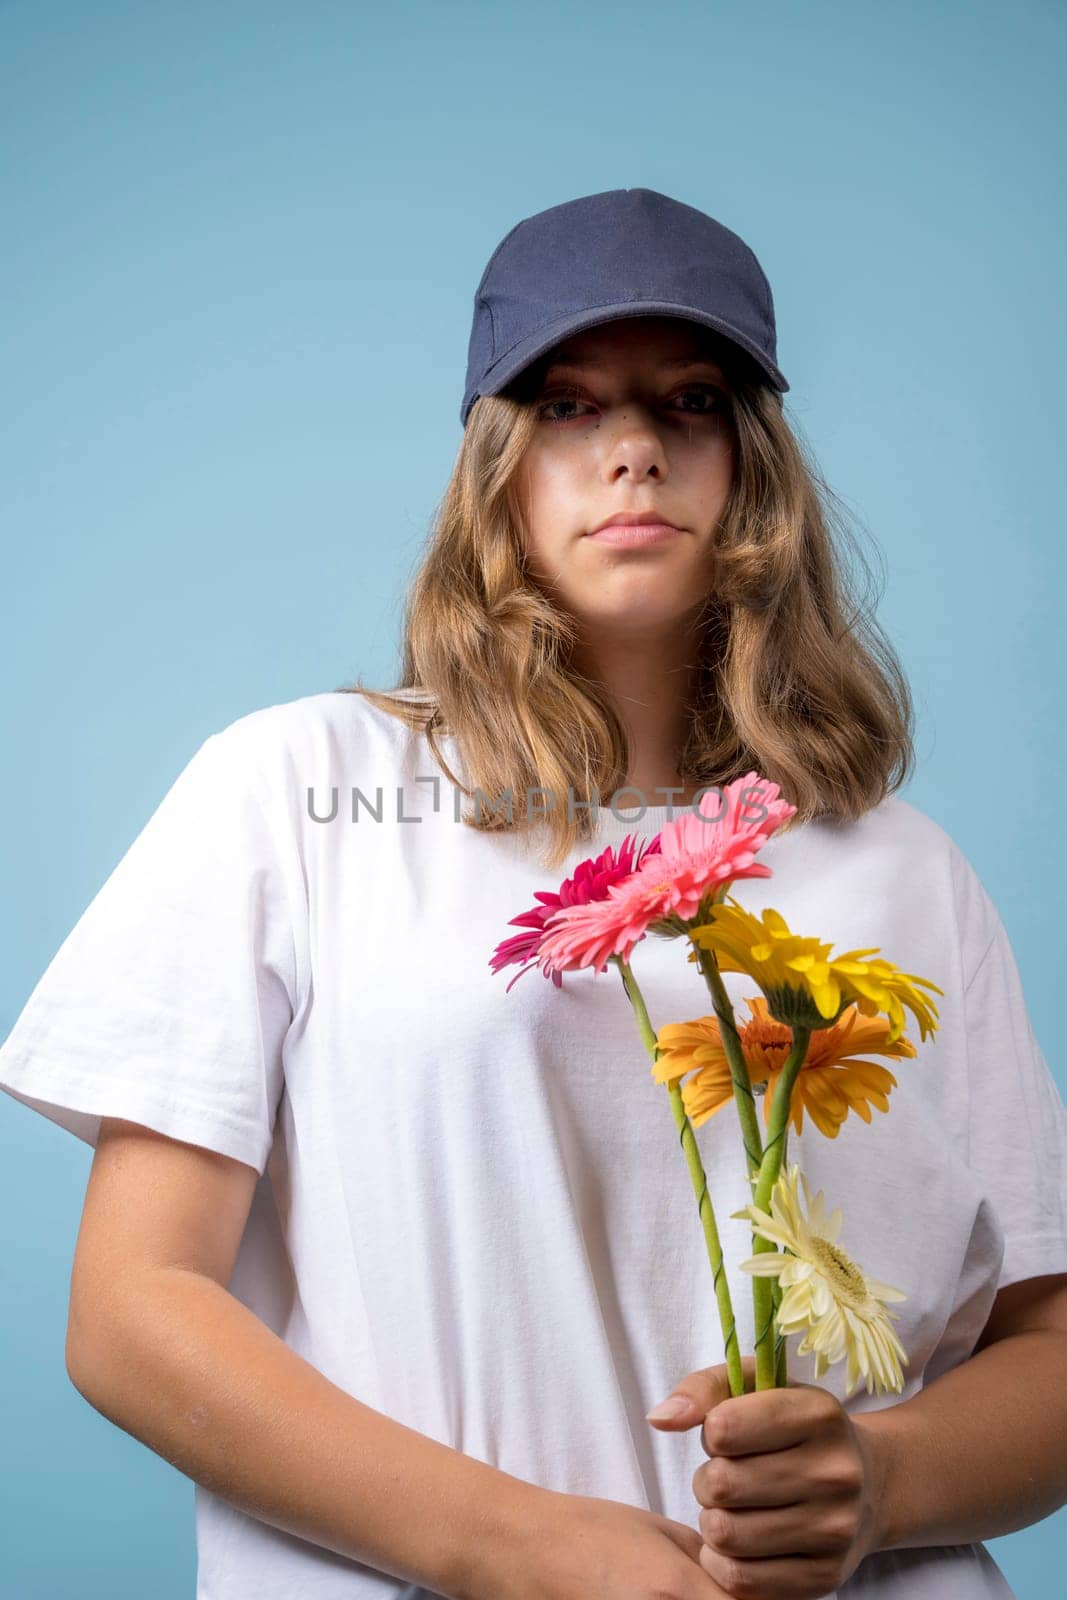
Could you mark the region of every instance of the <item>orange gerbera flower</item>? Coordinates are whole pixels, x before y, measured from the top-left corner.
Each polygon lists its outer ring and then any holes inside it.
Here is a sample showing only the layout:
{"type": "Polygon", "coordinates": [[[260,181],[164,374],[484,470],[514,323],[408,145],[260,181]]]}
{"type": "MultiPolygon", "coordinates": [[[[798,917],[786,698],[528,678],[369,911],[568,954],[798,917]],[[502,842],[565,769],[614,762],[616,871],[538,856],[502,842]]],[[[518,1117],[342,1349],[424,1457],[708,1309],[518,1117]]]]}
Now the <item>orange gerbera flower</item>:
{"type": "MultiPolygon", "coordinates": [[[[893,1043],[888,1040],[891,1024],[885,1016],[866,1017],[852,1004],[831,1027],[812,1032],[806,1059],[793,1085],[789,1119],[798,1134],[802,1132],[804,1110],[825,1137],[834,1138],[851,1110],[870,1123],[872,1106],[888,1112],[888,1094],[898,1081],[888,1068],[858,1057],[872,1053],[895,1059],[916,1057],[916,1047],[902,1033],[893,1043]]],[[[732,1080],[717,1018],[713,1014],[690,1022],[664,1025],[656,1035],[660,1053],[651,1070],[655,1082],[666,1084],[696,1069],[692,1078],[682,1086],[683,1105],[692,1125],[699,1126],[733,1098],[732,1080]]],[[[774,1091],[792,1045],[791,1029],[770,1015],[764,996],[746,998],[753,1016],[737,1026],[750,1083],[757,1092],[763,1091],[764,1121],[769,1126],[774,1091]]]]}

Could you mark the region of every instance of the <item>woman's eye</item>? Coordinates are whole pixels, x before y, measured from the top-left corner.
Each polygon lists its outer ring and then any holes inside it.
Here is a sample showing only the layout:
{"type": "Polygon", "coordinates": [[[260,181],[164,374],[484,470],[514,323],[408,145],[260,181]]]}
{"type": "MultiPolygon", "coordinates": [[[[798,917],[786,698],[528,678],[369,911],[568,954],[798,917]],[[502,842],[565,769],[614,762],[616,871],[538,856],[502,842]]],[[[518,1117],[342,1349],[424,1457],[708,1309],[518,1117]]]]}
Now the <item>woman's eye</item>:
{"type": "Polygon", "coordinates": [[[550,415],[552,408],[560,406],[577,406],[582,402],[570,397],[560,397],[544,401],[538,411],[539,418],[550,421],[566,421],[572,418],[565,416],[561,417],[550,415]]]}
{"type": "Polygon", "coordinates": [[[696,409],[695,414],[714,414],[722,409],[722,397],[718,391],[711,387],[700,386],[687,389],[680,394],[678,398],[684,400],[688,397],[694,396],[707,403],[696,409]]]}
{"type": "MultiPolygon", "coordinates": [[[[692,416],[719,414],[724,408],[723,395],[714,386],[690,386],[674,398],[680,401],[686,401],[694,397],[698,403],[693,406],[686,404],[681,407],[684,414],[692,416]]],[[[574,419],[576,412],[562,415],[554,408],[565,407],[580,407],[584,402],[572,396],[559,396],[543,400],[538,409],[538,418],[551,422],[566,422],[574,419]]]]}

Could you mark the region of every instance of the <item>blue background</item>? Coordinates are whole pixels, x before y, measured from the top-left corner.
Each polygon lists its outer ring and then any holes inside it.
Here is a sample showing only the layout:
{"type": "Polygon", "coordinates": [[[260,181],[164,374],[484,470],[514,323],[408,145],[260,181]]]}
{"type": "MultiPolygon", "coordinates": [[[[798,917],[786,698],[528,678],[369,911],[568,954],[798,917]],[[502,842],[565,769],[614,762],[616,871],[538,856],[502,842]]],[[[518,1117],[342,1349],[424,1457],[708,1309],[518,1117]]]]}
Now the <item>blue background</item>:
{"type": "MultiPolygon", "coordinates": [[[[918,775],[904,793],[950,831],[985,881],[1013,940],[1036,1033],[1064,1090],[1058,993],[1064,873],[1063,559],[1064,123],[1058,110],[1067,28],[1063,4],[607,3],[355,5],[315,4],[8,4],[0,7],[3,388],[0,420],[6,781],[0,789],[0,885],[4,906],[0,1020],[5,1036],[49,959],[203,738],[251,709],[353,681],[393,682],[404,591],[455,457],[472,295],[490,251],[520,217],[606,187],[650,186],[710,212],[752,243],[774,286],[789,416],[864,529],[886,622],[919,702],[918,775]]],[[[66,1296],[90,1148],[0,1095],[0,1252],[3,1262],[2,1592],[13,1600],[186,1600],[195,1592],[191,1481],[88,1407],[64,1374],[66,1296]]],[[[1021,1600],[1045,1600],[1059,1575],[1067,1510],[990,1546],[1021,1600]]]]}

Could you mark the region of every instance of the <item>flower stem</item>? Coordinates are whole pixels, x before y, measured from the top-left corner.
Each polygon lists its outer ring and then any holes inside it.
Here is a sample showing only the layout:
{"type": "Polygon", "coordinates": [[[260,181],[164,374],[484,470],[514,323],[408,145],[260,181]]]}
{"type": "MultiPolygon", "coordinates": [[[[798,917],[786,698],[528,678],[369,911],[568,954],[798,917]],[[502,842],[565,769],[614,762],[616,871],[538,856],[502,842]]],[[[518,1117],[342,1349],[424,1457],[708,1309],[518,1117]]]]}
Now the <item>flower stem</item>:
{"type": "MultiPolygon", "coordinates": [[[[776,1278],[771,1279],[773,1306],[775,1321],[775,1386],[785,1388],[788,1384],[788,1352],[786,1339],[777,1322],[778,1313],[783,1293],[780,1281],[776,1278]]],[[[789,1126],[787,1122],[782,1142],[782,1163],[787,1162],[787,1146],[789,1126]]]]}
{"type": "MultiPolygon", "coordinates": [[[[668,1084],[672,1110],[697,1202],[713,1276],[713,1284],[722,1331],[731,1397],[745,1393],[744,1377],[735,1321],[719,1235],[706,1177],[692,1126],[685,1110],[680,1081],[676,1079],[668,1084]]],[[[635,1014],[642,1039],[654,1063],[660,1052],[642,995],[629,963],[621,957],[611,957],[620,971],[625,991],[635,1014]]]]}
{"type": "MultiPolygon", "coordinates": [[[[714,951],[692,942],[713,1003],[724,1049],[730,1068],[734,1095],[746,1153],[749,1183],[752,1199],[763,1158],[763,1151],[757,1112],[749,1074],[731,1003],[720,973],[714,951]]],[[[772,1322],[775,1333],[775,1386],[786,1387],[788,1380],[787,1353],[784,1338],[773,1319],[781,1300],[781,1286],[772,1278],[772,1322]]],[[[753,1253],[760,1246],[760,1237],[753,1232],[750,1243],[753,1253]]]]}
{"type": "Polygon", "coordinates": [[[788,1353],[786,1340],[777,1323],[777,1318],[782,1296],[781,1286],[776,1279],[772,1279],[773,1314],[775,1319],[775,1387],[788,1387],[788,1353]]]}
{"type": "Polygon", "coordinates": [[[720,1031],[723,1046],[730,1068],[734,1095],[745,1149],[750,1187],[754,1185],[761,1167],[763,1150],[755,1102],[748,1071],[730,1000],[722,980],[713,951],[701,947],[691,940],[697,960],[710,992],[720,1031]]]}
{"type": "MultiPolygon", "coordinates": [[[[772,1102],[767,1146],[764,1150],[753,1205],[765,1212],[770,1211],[770,1197],[779,1176],[785,1154],[792,1088],[806,1056],[811,1030],[794,1023],[792,1046],[777,1083],[772,1102]]],[[[756,1340],[756,1390],[777,1386],[777,1355],[775,1342],[774,1303],[770,1279],[753,1275],[753,1299],[756,1340]]],[[[753,1249],[756,1254],[776,1249],[775,1243],[758,1235],[753,1249]]]]}

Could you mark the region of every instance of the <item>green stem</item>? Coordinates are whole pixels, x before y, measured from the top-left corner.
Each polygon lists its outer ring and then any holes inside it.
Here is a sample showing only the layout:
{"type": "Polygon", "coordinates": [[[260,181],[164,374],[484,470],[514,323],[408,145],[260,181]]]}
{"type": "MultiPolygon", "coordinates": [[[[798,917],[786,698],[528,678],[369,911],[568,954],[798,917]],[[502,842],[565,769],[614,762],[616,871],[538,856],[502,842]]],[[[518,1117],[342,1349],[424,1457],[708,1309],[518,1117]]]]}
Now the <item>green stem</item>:
{"type": "MultiPolygon", "coordinates": [[[[764,1151],[756,1187],[755,1206],[766,1213],[770,1208],[770,1197],[781,1170],[785,1154],[791,1097],[794,1083],[806,1056],[811,1030],[798,1024],[793,1026],[793,1044],[778,1081],[772,1102],[767,1146],[764,1151]]],[[[776,1387],[777,1355],[775,1340],[774,1305],[771,1279],[753,1275],[753,1300],[756,1335],[756,1389],[776,1387]]],[[[777,1249],[773,1242],[760,1236],[755,1241],[754,1254],[777,1249]]]]}
{"type": "Polygon", "coordinates": [[[781,1286],[776,1279],[772,1279],[773,1314],[775,1319],[775,1387],[788,1387],[788,1352],[785,1337],[778,1326],[777,1319],[782,1296],[781,1286]]]}
{"type": "Polygon", "coordinates": [[[701,970],[710,992],[724,1049],[730,1069],[735,1100],[745,1149],[750,1187],[754,1185],[761,1167],[763,1151],[755,1100],[731,1003],[712,950],[702,948],[691,940],[701,970]]]}
{"type": "MultiPolygon", "coordinates": [[[[788,1384],[788,1351],[785,1336],[781,1331],[777,1320],[783,1292],[780,1281],[774,1277],[771,1281],[772,1289],[773,1309],[775,1320],[775,1386],[785,1388],[788,1384]]],[[[782,1160],[784,1165],[787,1159],[788,1122],[782,1144],[782,1160]]]]}
{"type": "MultiPolygon", "coordinates": [[[[676,1079],[667,1085],[673,1113],[697,1202],[713,1276],[713,1284],[722,1331],[731,1397],[745,1393],[743,1369],[722,1250],[711,1199],[693,1128],[685,1110],[680,1081],[676,1079]]],[[[642,994],[629,964],[624,958],[612,956],[621,974],[625,991],[635,1014],[642,1039],[654,1063],[660,1053],[642,994]]]]}
{"type": "MultiPolygon", "coordinates": [[[[691,941],[710,993],[718,1021],[725,1054],[730,1067],[733,1090],[747,1158],[750,1198],[754,1198],[754,1191],[763,1156],[758,1114],[733,1010],[713,950],[700,947],[691,941]]],[[[784,1338],[774,1322],[775,1340],[776,1386],[786,1386],[788,1381],[787,1354],[784,1338]]],[[[776,1280],[772,1280],[772,1318],[780,1304],[782,1290],[776,1280]]],[[[753,1254],[759,1245],[759,1236],[752,1232],[751,1243],[753,1254]]]]}

